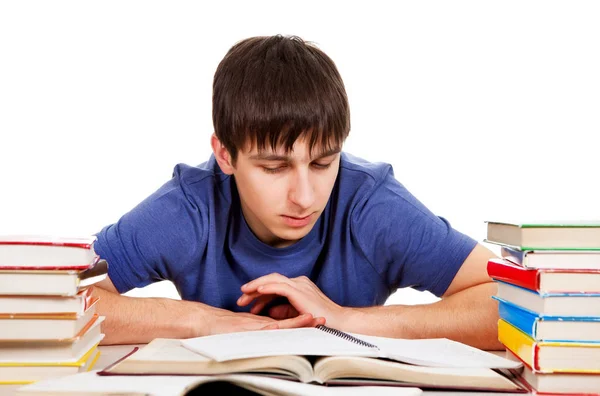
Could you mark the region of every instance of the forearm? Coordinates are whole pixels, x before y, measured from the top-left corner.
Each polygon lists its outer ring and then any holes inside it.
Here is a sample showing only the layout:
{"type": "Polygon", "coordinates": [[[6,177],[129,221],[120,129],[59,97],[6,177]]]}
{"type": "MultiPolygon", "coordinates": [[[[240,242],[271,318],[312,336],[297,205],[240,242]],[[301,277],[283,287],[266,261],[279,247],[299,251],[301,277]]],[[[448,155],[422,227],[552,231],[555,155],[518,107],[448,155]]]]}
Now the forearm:
{"type": "Polygon", "coordinates": [[[402,338],[446,338],[461,342],[485,350],[499,350],[504,349],[497,339],[498,306],[496,301],[490,297],[496,293],[496,285],[492,283],[486,283],[466,289],[435,303],[409,306],[405,305],[398,305],[364,308],[352,308],[347,318],[343,323],[341,330],[363,334],[402,338]]]}
{"type": "Polygon", "coordinates": [[[96,287],[92,294],[100,298],[97,304],[97,312],[106,318],[102,325],[102,330],[105,336],[101,344],[124,344],[147,343],[155,338],[188,338],[202,335],[207,332],[207,326],[203,319],[209,307],[200,303],[162,298],[138,298],[124,296],[96,287]]]}

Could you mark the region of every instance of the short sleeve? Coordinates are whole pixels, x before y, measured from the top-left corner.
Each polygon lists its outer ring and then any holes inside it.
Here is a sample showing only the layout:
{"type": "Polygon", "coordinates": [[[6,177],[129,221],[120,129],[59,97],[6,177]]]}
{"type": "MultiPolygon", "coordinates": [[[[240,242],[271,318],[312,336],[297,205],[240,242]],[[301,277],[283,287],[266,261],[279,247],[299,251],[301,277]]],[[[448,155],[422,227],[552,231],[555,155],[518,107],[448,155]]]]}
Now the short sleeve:
{"type": "Polygon", "coordinates": [[[427,290],[439,297],[445,293],[464,261],[476,245],[476,241],[454,229],[446,219],[436,216],[421,203],[400,183],[394,177],[390,167],[383,179],[363,201],[353,210],[352,221],[353,234],[362,251],[387,284],[391,291],[405,287],[411,287],[422,291],[427,290]]]}
{"type": "Polygon", "coordinates": [[[120,218],[117,223],[104,227],[97,235],[97,240],[94,246],[95,252],[109,263],[108,275],[118,291],[122,293],[137,287],[143,287],[151,283],[162,280],[173,280],[187,266],[199,261],[202,252],[203,222],[202,207],[188,199],[180,180],[179,169],[177,166],[172,179],[130,211],[120,218]]]}

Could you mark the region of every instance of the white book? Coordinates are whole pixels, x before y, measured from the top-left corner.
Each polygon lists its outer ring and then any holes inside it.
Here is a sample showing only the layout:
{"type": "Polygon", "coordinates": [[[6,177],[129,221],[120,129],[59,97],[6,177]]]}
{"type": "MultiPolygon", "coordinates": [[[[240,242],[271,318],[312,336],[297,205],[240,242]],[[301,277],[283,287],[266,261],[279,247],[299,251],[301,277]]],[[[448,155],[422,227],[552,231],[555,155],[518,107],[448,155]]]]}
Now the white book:
{"type": "Polygon", "coordinates": [[[93,244],[96,239],[95,235],[81,238],[70,238],[54,236],[32,235],[5,235],[0,237],[0,268],[21,268],[25,267],[36,268],[59,268],[70,267],[74,269],[84,269],[93,264],[97,257],[93,249],[93,244]]]}
{"type": "Polygon", "coordinates": [[[501,256],[510,261],[527,268],[546,269],[583,270],[600,270],[600,251],[578,250],[567,251],[549,250],[520,250],[517,248],[506,246],[501,246],[501,256]]]}
{"type": "Polygon", "coordinates": [[[15,340],[5,341],[0,341],[0,364],[42,363],[49,363],[58,361],[67,363],[79,361],[87,351],[98,345],[105,335],[101,333],[101,324],[104,320],[104,316],[100,316],[94,321],[89,329],[82,334],[72,338],[61,340],[39,341],[31,340],[19,341],[15,340]]]}
{"type": "Polygon", "coordinates": [[[53,340],[70,339],[82,334],[99,318],[95,311],[95,305],[92,305],[85,313],[77,317],[65,316],[46,316],[42,317],[34,316],[30,318],[22,318],[0,317],[0,341],[36,340],[53,340]]]}
{"type": "Polygon", "coordinates": [[[85,311],[96,299],[91,296],[92,287],[81,291],[77,295],[64,297],[56,296],[25,296],[7,295],[9,296],[0,295],[0,316],[8,314],[15,316],[19,316],[25,314],[53,314],[57,313],[66,314],[74,316],[82,315],[85,311]]]}
{"type": "Polygon", "coordinates": [[[107,277],[108,265],[105,260],[99,260],[92,266],[84,270],[0,270],[0,295],[15,296],[74,296],[85,288],[102,280],[107,277]]]}
{"type": "Polygon", "coordinates": [[[528,310],[539,314],[545,316],[580,317],[600,317],[600,294],[560,293],[542,294],[503,282],[498,281],[497,297],[528,310]]]}
{"type": "Polygon", "coordinates": [[[91,370],[101,354],[97,347],[94,347],[86,352],[81,359],[75,362],[65,362],[57,361],[50,363],[38,363],[34,362],[20,363],[0,363],[0,385],[25,384],[50,378],[60,377],[91,370]]]}

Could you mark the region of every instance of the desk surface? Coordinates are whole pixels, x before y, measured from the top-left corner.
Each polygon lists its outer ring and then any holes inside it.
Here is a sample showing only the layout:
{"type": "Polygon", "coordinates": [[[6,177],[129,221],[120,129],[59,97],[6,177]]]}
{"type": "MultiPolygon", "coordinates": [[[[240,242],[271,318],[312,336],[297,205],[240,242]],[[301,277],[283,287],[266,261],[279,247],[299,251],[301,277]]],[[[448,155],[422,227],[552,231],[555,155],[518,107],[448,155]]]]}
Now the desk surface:
{"type": "MultiPolygon", "coordinates": [[[[114,346],[100,346],[101,354],[93,369],[102,369],[114,362],[131,351],[136,345],[118,345],[114,346]]],[[[432,396],[436,395],[439,396],[453,396],[464,395],[466,392],[440,391],[425,391],[423,395],[432,396]]],[[[499,395],[503,396],[516,395],[523,396],[523,393],[505,393],[483,392],[468,392],[468,396],[481,396],[485,395],[489,396],[493,395],[497,396],[499,395]]],[[[16,394],[16,390],[21,386],[8,386],[4,385],[0,387],[0,396],[12,396],[16,394]]],[[[497,354],[504,356],[504,352],[497,352],[497,354]]]]}

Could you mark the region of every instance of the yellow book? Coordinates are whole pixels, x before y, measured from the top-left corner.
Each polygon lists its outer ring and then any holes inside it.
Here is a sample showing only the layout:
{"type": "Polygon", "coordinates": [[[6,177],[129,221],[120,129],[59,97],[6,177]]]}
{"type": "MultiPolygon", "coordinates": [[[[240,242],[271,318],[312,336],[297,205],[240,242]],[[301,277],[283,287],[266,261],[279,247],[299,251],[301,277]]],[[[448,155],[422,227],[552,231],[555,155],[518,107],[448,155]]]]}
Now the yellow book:
{"type": "MultiPolygon", "coordinates": [[[[565,373],[600,373],[600,343],[588,342],[537,342],[528,335],[501,318],[498,323],[498,339],[504,345],[535,372],[544,373],[560,372],[565,373]]],[[[567,333],[564,338],[568,338],[567,333]]]]}
{"type": "Polygon", "coordinates": [[[95,344],[81,359],[75,362],[47,362],[41,363],[37,362],[33,363],[0,363],[0,385],[28,384],[39,380],[68,375],[91,370],[100,356],[100,352],[95,344]]]}

